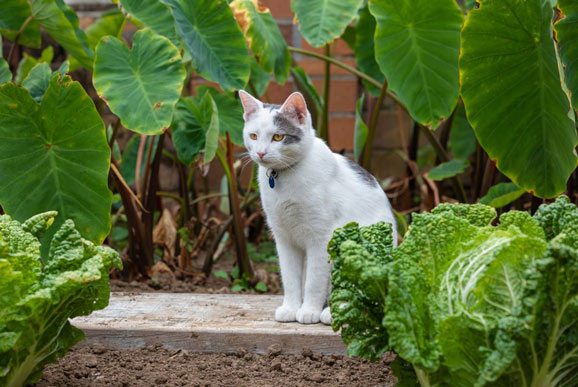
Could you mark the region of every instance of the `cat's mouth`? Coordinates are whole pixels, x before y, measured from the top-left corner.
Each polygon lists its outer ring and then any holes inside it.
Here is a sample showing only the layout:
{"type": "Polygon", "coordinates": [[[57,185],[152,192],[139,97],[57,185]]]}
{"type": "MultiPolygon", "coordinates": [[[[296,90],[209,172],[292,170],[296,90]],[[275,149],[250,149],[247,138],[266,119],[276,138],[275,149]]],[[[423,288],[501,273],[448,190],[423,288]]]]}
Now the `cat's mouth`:
{"type": "Polygon", "coordinates": [[[277,162],[276,161],[266,157],[262,159],[257,157],[252,157],[253,161],[257,163],[259,165],[268,168],[276,168],[280,167],[281,164],[277,162]]]}

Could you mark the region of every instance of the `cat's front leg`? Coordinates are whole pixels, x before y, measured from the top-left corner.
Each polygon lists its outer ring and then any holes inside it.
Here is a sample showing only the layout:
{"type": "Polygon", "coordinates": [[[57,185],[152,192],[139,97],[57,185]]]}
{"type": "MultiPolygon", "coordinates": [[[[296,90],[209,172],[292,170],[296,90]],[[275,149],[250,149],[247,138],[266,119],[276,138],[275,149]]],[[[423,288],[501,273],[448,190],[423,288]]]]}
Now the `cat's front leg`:
{"type": "Polygon", "coordinates": [[[302,306],[297,312],[296,317],[298,322],[305,324],[318,323],[320,320],[320,316],[327,299],[329,293],[330,271],[330,264],[328,261],[328,255],[325,248],[325,244],[321,243],[314,248],[307,251],[306,276],[304,291],[304,298],[302,306]]]}
{"type": "Polygon", "coordinates": [[[296,314],[302,303],[302,284],[303,266],[304,252],[287,242],[281,238],[277,238],[276,245],[278,253],[284,292],[283,304],[275,310],[275,320],[279,322],[289,322],[296,321],[296,314]]]}

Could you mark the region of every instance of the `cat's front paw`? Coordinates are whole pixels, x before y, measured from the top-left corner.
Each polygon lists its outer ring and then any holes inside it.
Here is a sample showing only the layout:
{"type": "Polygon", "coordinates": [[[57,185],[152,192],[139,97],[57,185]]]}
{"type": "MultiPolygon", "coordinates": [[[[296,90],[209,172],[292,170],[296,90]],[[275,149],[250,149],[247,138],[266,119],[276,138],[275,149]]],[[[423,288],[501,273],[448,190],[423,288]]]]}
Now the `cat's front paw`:
{"type": "Polygon", "coordinates": [[[320,316],[320,320],[323,324],[327,325],[331,325],[332,318],[331,317],[330,307],[326,307],[322,312],[320,316]]]}
{"type": "Polygon", "coordinates": [[[296,318],[297,308],[293,308],[282,305],[276,309],[275,316],[275,320],[278,322],[292,322],[296,321],[296,318]]]}
{"type": "Polygon", "coordinates": [[[320,320],[320,316],[321,312],[320,310],[309,308],[303,307],[298,310],[297,309],[296,318],[299,323],[306,324],[311,324],[318,323],[320,320]]]}

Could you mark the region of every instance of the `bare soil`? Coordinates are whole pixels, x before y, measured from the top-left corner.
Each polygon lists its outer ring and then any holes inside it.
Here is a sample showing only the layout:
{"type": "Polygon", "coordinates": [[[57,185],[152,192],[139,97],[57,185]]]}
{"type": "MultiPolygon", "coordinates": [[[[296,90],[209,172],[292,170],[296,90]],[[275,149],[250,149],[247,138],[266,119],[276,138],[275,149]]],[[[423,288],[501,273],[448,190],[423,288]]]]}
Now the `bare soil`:
{"type": "Polygon", "coordinates": [[[389,353],[374,363],[361,359],[332,355],[327,357],[304,348],[302,355],[279,355],[280,349],[273,344],[266,355],[256,355],[248,353],[244,348],[239,348],[235,354],[197,354],[184,351],[170,351],[159,345],[153,345],[135,350],[109,350],[96,344],[91,347],[74,347],[57,365],[50,365],[45,368],[43,377],[37,385],[38,387],[113,386],[243,386],[294,386],[394,386],[395,380],[388,365],[394,358],[389,353]]]}

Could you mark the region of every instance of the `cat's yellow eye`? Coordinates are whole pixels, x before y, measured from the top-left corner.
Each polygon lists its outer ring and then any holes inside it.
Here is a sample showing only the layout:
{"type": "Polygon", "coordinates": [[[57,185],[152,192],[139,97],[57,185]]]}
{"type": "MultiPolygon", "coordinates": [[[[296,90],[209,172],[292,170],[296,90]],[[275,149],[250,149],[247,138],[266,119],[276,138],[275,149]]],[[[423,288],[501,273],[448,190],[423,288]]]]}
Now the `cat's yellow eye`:
{"type": "Polygon", "coordinates": [[[253,140],[257,140],[257,135],[255,133],[251,133],[250,136],[251,139],[253,140]]]}
{"type": "Polygon", "coordinates": [[[283,139],[285,136],[281,134],[274,134],[272,140],[274,141],[278,141],[276,142],[283,140],[283,139]]]}

